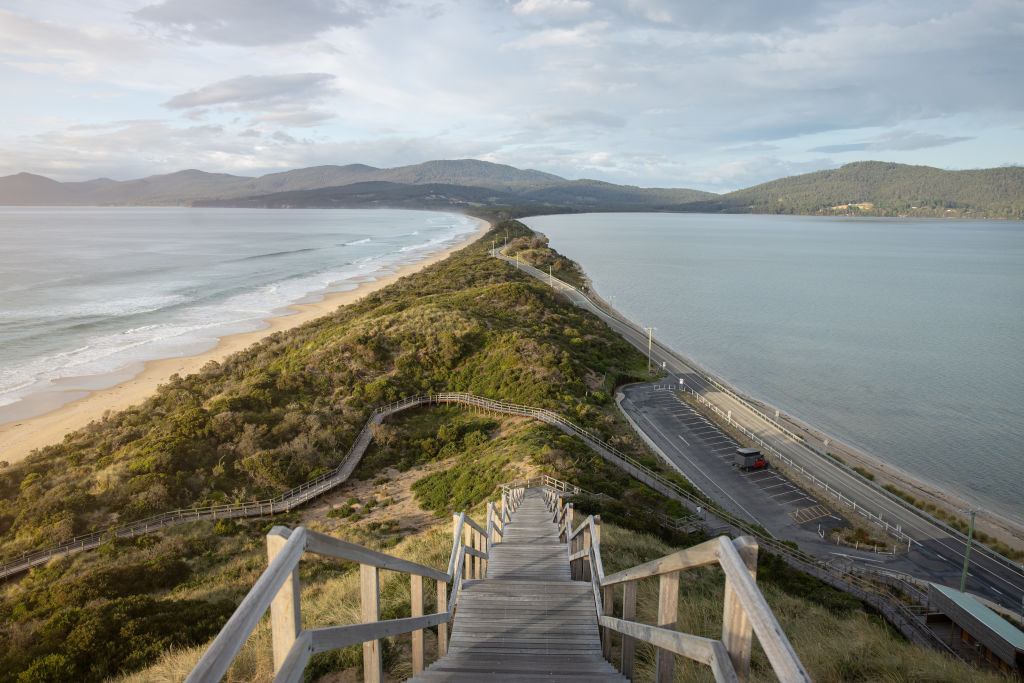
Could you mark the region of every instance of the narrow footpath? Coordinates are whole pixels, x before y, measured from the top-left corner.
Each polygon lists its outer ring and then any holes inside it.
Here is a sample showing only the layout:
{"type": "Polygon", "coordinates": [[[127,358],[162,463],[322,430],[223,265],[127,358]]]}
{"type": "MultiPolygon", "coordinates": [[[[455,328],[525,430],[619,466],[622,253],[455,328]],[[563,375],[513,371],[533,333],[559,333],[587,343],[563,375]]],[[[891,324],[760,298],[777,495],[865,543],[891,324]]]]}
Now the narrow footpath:
{"type": "Polygon", "coordinates": [[[540,488],[528,489],[520,506],[513,515],[501,542],[491,547],[486,579],[465,582],[457,605],[448,654],[410,680],[419,682],[450,681],[498,681],[619,682],[627,680],[602,657],[592,584],[570,580],[566,545],[559,542],[556,527],[544,503],[540,488]]]}

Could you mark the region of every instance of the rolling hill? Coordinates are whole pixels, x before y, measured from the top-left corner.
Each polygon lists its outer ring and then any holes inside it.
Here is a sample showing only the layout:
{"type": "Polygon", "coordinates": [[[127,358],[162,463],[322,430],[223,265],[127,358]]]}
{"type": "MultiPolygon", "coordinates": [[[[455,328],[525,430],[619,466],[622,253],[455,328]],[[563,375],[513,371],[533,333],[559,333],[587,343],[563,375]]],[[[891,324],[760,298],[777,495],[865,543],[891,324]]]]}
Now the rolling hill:
{"type": "Polygon", "coordinates": [[[870,215],[875,216],[940,216],[1004,218],[1024,218],[1024,167],[1012,167],[958,171],[873,161],[846,164],[838,169],[820,171],[781,179],[733,192],[712,199],[672,207],[676,210],[701,212],[870,215]]]}
{"type": "Polygon", "coordinates": [[[361,164],[319,166],[266,175],[256,178],[191,170],[121,182],[103,179],[80,183],[62,183],[27,172],[0,178],[0,205],[173,205],[296,208],[378,207],[469,210],[500,207],[509,215],[587,211],[650,211],[996,218],[1024,219],[1024,168],[1014,167],[962,171],[871,161],[781,179],[721,195],[683,188],[641,188],[585,179],[569,180],[548,173],[477,160],[437,160],[387,170],[361,164]]]}

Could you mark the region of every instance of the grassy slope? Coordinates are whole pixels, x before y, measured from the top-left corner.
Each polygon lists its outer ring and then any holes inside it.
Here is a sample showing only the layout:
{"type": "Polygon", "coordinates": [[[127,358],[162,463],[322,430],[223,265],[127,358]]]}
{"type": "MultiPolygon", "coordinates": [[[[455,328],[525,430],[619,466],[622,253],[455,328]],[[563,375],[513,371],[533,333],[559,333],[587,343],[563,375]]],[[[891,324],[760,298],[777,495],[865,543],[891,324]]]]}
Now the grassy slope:
{"type": "MultiPolygon", "coordinates": [[[[369,453],[359,474],[369,479],[387,465],[412,471],[438,459],[453,463],[445,472],[451,479],[450,494],[473,506],[473,516],[482,520],[485,500],[495,498],[466,475],[483,467],[541,470],[599,489],[620,485],[621,475],[587,454],[585,446],[561,442],[546,426],[523,419],[482,415],[458,408],[417,409],[389,423],[386,438],[369,453]]],[[[758,582],[814,681],[892,680],[897,681],[996,681],[1004,679],[979,673],[969,667],[906,642],[879,618],[865,612],[859,602],[762,554],[758,582]]],[[[630,515],[617,518],[615,510],[603,510],[602,548],[605,567],[610,572],[645,562],[704,539],[638,532],[650,521],[645,511],[664,504],[654,493],[635,484],[622,494],[630,515]]],[[[307,626],[358,621],[358,572],[356,567],[315,560],[303,562],[303,611],[307,626]]],[[[370,533],[369,524],[348,518],[336,534],[438,568],[446,566],[450,549],[449,497],[436,496],[429,485],[418,500],[438,513],[438,527],[397,540],[370,533]]],[[[686,572],[681,579],[679,628],[705,637],[720,638],[724,577],[716,567],[686,572]]],[[[271,661],[268,626],[265,619],[229,674],[229,681],[270,680],[271,661]]],[[[155,666],[123,679],[125,683],[180,680],[200,655],[203,647],[166,653],[155,666]]],[[[311,680],[343,669],[356,681],[361,663],[360,647],[316,656],[309,670],[311,680]]],[[[397,617],[409,615],[408,580],[386,571],[382,602],[383,613],[397,617]]],[[[387,672],[397,679],[411,673],[408,636],[387,639],[384,649],[387,672]]],[[[657,581],[641,582],[638,593],[638,617],[653,624],[657,601],[657,581]]],[[[676,681],[713,680],[705,668],[680,661],[676,681]]],[[[753,666],[755,681],[774,680],[762,650],[755,644],[753,666]]],[[[640,647],[638,681],[653,681],[653,651],[640,647]]],[[[428,662],[436,649],[435,635],[427,633],[428,662]]],[[[428,586],[427,610],[435,603],[428,586]]],[[[420,482],[434,480],[434,474],[421,476],[420,482]]],[[[260,552],[253,552],[252,562],[260,562],[260,552]]]]}
{"type": "MultiPolygon", "coordinates": [[[[358,304],[287,335],[280,335],[198,375],[174,381],[140,409],[112,416],[3,473],[6,547],[171,505],[162,496],[188,502],[242,498],[279,490],[330,465],[377,401],[429,389],[454,388],[551,407],[594,429],[622,449],[640,453],[607,398],[618,377],[641,372],[645,360],[586,315],[473,248],[358,304]]],[[[179,680],[220,625],[265,566],[263,536],[271,524],[297,524],[296,515],[269,520],[192,524],[131,541],[111,541],[101,551],[64,558],[3,589],[0,607],[0,680],[100,680],[121,668],[138,668],[160,655],[163,665],[139,673],[133,680],[179,680]]],[[[492,492],[491,484],[521,469],[522,462],[616,499],[586,502],[588,509],[635,530],[657,531],[651,510],[683,512],[607,465],[577,441],[549,427],[520,419],[478,415],[453,408],[414,411],[383,427],[358,476],[372,479],[384,465],[406,469],[441,460],[453,463],[443,472],[419,478],[420,501],[443,516],[458,505],[477,505],[492,492]],[[487,483],[474,476],[484,467],[490,472],[487,483]]],[[[306,626],[324,624],[353,615],[356,581],[351,565],[313,558],[302,563],[306,626]]],[[[446,565],[450,539],[447,528],[402,540],[401,524],[366,521],[349,512],[333,532],[355,542],[385,548],[438,567],[446,565]]],[[[269,674],[269,636],[264,623],[243,653],[231,680],[265,679],[269,674]]],[[[608,554],[627,557],[656,542],[692,543],[700,539],[666,535],[659,540],[620,536],[609,523],[608,554]]],[[[385,580],[385,614],[408,614],[407,585],[392,577],[385,580]]],[[[846,609],[843,597],[791,577],[782,582],[834,609],[846,609]]],[[[358,665],[358,648],[318,657],[313,670],[323,672],[358,665]]],[[[400,642],[387,648],[389,667],[399,675],[409,667],[400,642]]],[[[556,259],[540,245],[524,241],[524,259],[556,259]]],[[[906,659],[924,661],[915,649],[906,659]]],[[[900,640],[889,633],[883,647],[900,640]]],[[[889,662],[894,671],[907,664],[889,662]]]]}
{"type": "MultiPolygon", "coordinates": [[[[427,391],[454,390],[552,408],[628,448],[627,430],[616,416],[608,395],[618,378],[643,368],[643,357],[592,317],[553,295],[549,289],[484,253],[491,238],[338,312],[290,332],[277,335],[195,375],[173,379],[143,405],[108,417],[0,472],[0,546],[5,555],[110,524],[189,505],[255,499],[280,492],[335,466],[373,407],[400,397],[427,391]]],[[[138,667],[157,653],[145,650],[147,642],[178,646],[203,640],[219,628],[231,606],[219,603],[220,597],[239,598],[236,588],[196,593],[198,603],[184,601],[182,587],[222,572],[252,580],[256,565],[246,568],[220,561],[235,551],[220,543],[182,548],[160,544],[116,557],[99,554],[58,562],[5,589],[0,604],[0,680],[13,680],[18,673],[35,666],[34,680],[67,677],[98,680],[116,659],[138,667]],[[129,660],[109,644],[119,641],[118,633],[139,635],[127,648],[141,656],[129,660]],[[130,581],[103,573],[114,565],[132,565],[130,581]],[[195,625],[194,631],[168,636],[176,617],[195,625]],[[174,571],[155,572],[146,562],[177,560],[174,571]],[[146,611],[164,615],[159,620],[147,619],[146,611]],[[161,576],[145,584],[140,577],[161,576]]],[[[500,227],[513,238],[528,231],[514,222],[500,227]]],[[[262,522],[241,525],[257,538],[262,522]]],[[[227,539],[234,530],[227,526],[219,530],[227,539]]],[[[201,526],[193,533],[200,536],[211,530],[201,526]]]]}

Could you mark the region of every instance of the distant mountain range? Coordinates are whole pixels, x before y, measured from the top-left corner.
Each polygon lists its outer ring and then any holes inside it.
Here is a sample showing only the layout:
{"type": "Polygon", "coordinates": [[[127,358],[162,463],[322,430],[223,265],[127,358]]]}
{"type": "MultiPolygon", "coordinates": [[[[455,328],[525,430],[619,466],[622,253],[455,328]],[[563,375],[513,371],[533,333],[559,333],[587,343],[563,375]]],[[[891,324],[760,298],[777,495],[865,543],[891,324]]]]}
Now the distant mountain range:
{"type": "Polygon", "coordinates": [[[883,215],[966,216],[1024,219],[1024,168],[1014,167],[969,171],[953,171],[880,162],[858,162],[836,169],[789,177],[722,195],[689,189],[628,187],[594,180],[571,181],[552,174],[476,160],[449,160],[385,169],[359,164],[311,167],[253,178],[191,170],[121,182],[105,179],[64,184],[29,172],[0,178],[0,205],[175,205],[292,208],[379,207],[472,210],[500,207],[512,215],[585,211],[660,211],[883,215]]]}

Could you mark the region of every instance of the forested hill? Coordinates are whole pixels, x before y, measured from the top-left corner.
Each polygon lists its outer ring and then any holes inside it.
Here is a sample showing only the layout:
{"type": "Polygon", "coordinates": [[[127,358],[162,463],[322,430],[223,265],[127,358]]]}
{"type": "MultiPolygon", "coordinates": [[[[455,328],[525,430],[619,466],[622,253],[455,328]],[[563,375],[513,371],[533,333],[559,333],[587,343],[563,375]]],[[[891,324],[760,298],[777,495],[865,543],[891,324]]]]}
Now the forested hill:
{"type": "Polygon", "coordinates": [[[702,212],[987,218],[1024,219],[1024,167],[958,171],[871,161],[853,163],[835,169],[784,178],[723,195],[682,188],[643,188],[583,179],[574,181],[538,171],[468,159],[429,162],[386,170],[360,164],[306,168],[252,178],[192,170],[120,182],[104,179],[68,184],[28,173],[0,177],[0,205],[173,205],[278,208],[370,208],[379,207],[477,212],[495,209],[506,216],[575,212],[702,212]]]}
{"type": "Polygon", "coordinates": [[[950,217],[1024,218],[1024,167],[1013,167],[960,171],[948,171],[930,167],[867,161],[848,164],[837,169],[820,171],[781,179],[729,193],[713,199],[681,205],[676,210],[701,212],[868,215],[873,216],[927,216],[950,217]]]}

